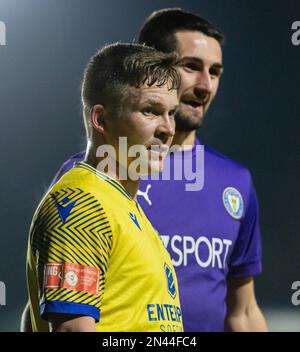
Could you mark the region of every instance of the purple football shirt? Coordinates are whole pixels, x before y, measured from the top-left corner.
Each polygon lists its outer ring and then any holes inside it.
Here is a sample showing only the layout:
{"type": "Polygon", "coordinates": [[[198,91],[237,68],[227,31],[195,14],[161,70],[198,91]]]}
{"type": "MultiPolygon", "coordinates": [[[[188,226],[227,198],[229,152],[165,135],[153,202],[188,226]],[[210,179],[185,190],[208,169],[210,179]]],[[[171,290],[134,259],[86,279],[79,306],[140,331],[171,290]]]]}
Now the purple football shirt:
{"type": "MultiPolygon", "coordinates": [[[[163,241],[172,258],[177,275],[179,287],[184,326],[184,331],[224,331],[224,323],[226,312],[227,279],[231,277],[242,277],[258,275],[261,271],[261,247],[258,212],[258,204],[255,191],[249,171],[244,167],[205,145],[204,152],[204,187],[198,191],[186,191],[187,180],[176,180],[173,170],[184,168],[182,164],[176,165],[180,151],[167,157],[171,172],[171,180],[153,180],[143,179],[139,187],[138,200],[152,224],[160,234],[163,241]]],[[[84,156],[83,152],[72,157],[63,164],[52,183],[54,183],[78,161],[83,160],[84,156]]],[[[190,161],[194,169],[197,161],[203,157],[199,149],[199,143],[197,139],[194,148],[184,152],[184,159],[190,161]]]]}

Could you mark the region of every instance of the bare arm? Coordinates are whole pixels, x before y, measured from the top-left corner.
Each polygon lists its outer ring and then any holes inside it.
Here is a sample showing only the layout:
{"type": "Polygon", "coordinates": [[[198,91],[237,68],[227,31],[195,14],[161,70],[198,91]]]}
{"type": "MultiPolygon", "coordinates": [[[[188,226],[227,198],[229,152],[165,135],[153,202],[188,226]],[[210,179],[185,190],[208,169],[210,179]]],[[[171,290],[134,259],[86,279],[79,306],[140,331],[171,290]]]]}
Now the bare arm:
{"type": "Polygon", "coordinates": [[[265,319],[260,309],[257,304],[255,296],[253,277],[247,277],[245,278],[236,278],[228,280],[227,305],[226,328],[227,331],[242,332],[266,332],[268,329],[265,319]]]}
{"type": "Polygon", "coordinates": [[[64,314],[50,314],[49,318],[51,329],[51,331],[56,332],[96,332],[96,326],[94,318],[88,316],[84,316],[64,314]]]}
{"type": "Polygon", "coordinates": [[[32,332],[32,327],[30,313],[29,302],[27,302],[27,303],[22,314],[21,320],[20,331],[23,332],[32,332]]]}
{"type": "MultiPolygon", "coordinates": [[[[96,332],[95,322],[94,318],[87,316],[70,315],[58,314],[53,314],[50,316],[51,330],[57,332],[96,332]]],[[[32,332],[32,327],[30,314],[29,301],[25,307],[21,318],[21,322],[20,331],[23,332],[32,332]]]]}

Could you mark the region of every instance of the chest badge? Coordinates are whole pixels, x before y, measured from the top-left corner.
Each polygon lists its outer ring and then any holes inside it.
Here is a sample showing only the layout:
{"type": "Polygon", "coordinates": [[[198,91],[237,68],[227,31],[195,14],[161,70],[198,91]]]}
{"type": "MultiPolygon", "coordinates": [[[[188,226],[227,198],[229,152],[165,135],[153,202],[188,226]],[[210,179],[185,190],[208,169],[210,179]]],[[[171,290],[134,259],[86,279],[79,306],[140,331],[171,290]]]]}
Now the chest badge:
{"type": "Polygon", "coordinates": [[[175,280],[173,274],[173,273],[170,267],[165,263],[164,266],[165,273],[166,277],[167,283],[168,292],[173,299],[175,299],[177,293],[176,289],[175,280]]]}
{"type": "Polygon", "coordinates": [[[244,209],[244,205],[243,198],[239,191],[236,188],[232,187],[227,187],[223,192],[223,203],[225,208],[230,215],[235,219],[240,219],[243,215],[244,209]]]}

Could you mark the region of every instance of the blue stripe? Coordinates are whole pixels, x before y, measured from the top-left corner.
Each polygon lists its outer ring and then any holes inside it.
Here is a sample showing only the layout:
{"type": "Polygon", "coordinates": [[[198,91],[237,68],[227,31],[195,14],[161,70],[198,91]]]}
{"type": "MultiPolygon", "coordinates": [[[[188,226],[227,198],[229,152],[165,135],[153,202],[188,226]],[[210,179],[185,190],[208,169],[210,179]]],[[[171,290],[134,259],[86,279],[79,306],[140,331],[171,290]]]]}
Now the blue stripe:
{"type": "MultiPolygon", "coordinates": [[[[64,301],[71,302],[78,299],[82,299],[83,296],[88,295],[90,294],[86,292],[87,291],[81,291],[81,292],[69,289],[68,288],[68,292],[62,296],[57,299],[57,301],[64,301]],[[70,295],[70,296],[66,298],[67,295],[71,293],[72,292],[74,293],[70,295]]],[[[90,297],[92,295],[88,296],[90,297]]],[[[75,301],[74,303],[76,303],[75,301]]]]}
{"type": "MultiPolygon", "coordinates": [[[[72,261],[72,257],[75,262],[78,260],[75,258],[70,254],[70,259],[67,252],[62,252],[58,249],[55,248],[55,249],[59,254],[59,255],[53,252],[51,248],[49,248],[49,246],[44,245],[40,242],[37,242],[35,245],[33,244],[34,247],[39,250],[40,254],[40,257],[42,257],[46,260],[43,260],[43,263],[48,263],[50,258],[49,259],[49,255],[54,256],[58,258],[58,262],[64,259],[61,258],[67,257],[65,258],[69,261],[72,261]]],[[[55,259],[53,260],[57,262],[57,260],[55,259]]],[[[51,241],[54,243],[55,243],[55,241],[51,241]]],[[[60,248],[61,248],[60,244],[59,247],[60,248]]]]}
{"type": "MultiPolygon", "coordinates": [[[[76,208],[79,208],[79,210],[85,207],[86,206],[94,204],[92,203],[97,203],[92,207],[96,207],[94,206],[99,205],[97,202],[97,198],[96,200],[94,196],[92,196],[88,198],[81,201],[80,202],[76,201],[76,208]],[[86,202],[91,201],[88,203],[86,202]]],[[[90,193],[87,193],[86,196],[90,195],[90,193]]],[[[81,200],[83,197],[80,198],[80,199],[81,200]]]]}
{"type": "MultiPolygon", "coordinates": [[[[87,209],[81,210],[85,207],[80,207],[82,208],[78,209],[78,213],[77,211],[71,214],[70,218],[68,220],[68,224],[73,221],[73,223],[82,219],[93,214],[97,214],[99,211],[99,209],[96,209],[90,212],[89,211],[90,210],[87,206],[87,209]],[[83,214],[85,214],[84,216],[80,217],[83,214]],[[76,218],[78,218],[79,216],[79,219],[76,218]],[[88,215],[87,213],[88,212],[88,215]]],[[[92,208],[94,208],[93,206],[92,208]]]]}
{"type": "MultiPolygon", "coordinates": [[[[51,237],[51,242],[52,242],[57,245],[60,249],[54,248],[52,249],[58,252],[62,255],[62,258],[67,257],[73,258],[74,262],[80,265],[80,261],[86,265],[89,266],[93,266],[96,264],[92,262],[81,252],[79,252],[79,254],[72,250],[72,252],[68,251],[69,247],[67,243],[64,243],[61,239],[65,237],[59,234],[58,234],[60,238],[58,238],[53,233],[51,237]],[[56,242],[54,239],[58,240],[61,243],[56,242]],[[64,247],[67,246],[67,248],[64,247]],[[73,256],[75,255],[76,257],[73,256]]],[[[49,252],[52,252],[50,248],[52,247],[48,248],[49,252]]],[[[70,243],[72,247],[76,247],[74,246],[75,245],[70,243]]]]}
{"type": "Polygon", "coordinates": [[[82,315],[89,316],[93,317],[96,321],[97,322],[99,322],[100,318],[100,311],[98,308],[80,303],[62,302],[58,302],[48,301],[40,306],[40,313],[43,319],[47,320],[49,319],[48,314],[50,313],[67,314],[82,315]]]}
{"type": "MultiPolygon", "coordinates": [[[[99,300],[100,302],[100,297],[96,297],[98,298],[95,298],[88,303],[89,305],[94,306],[95,306],[100,303],[99,300]]],[[[99,294],[100,296],[100,291],[99,294]]]]}
{"type": "MultiPolygon", "coordinates": [[[[89,237],[89,238],[96,247],[97,249],[98,245],[98,244],[96,240],[98,236],[96,236],[93,232],[93,230],[97,229],[99,225],[97,224],[92,228],[89,227],[93,225],[98,221],[96,221],[82,228],[82,232],[83,230],[85,234],[88,234],[87,231],[91,233],[93,233],[93,237],[89,237]],[[93,238],[94,236],[95,238],[95,239],[93,238]]],[[[98,232],[97,233],[98,235],[98,232]]]]}
{"type": "Polygon", "coordinates": [[[110,229],[110,226],[107,226],[103,228],[101,226],[99,230],[99,231],[103,232],[104,230],[109,229],[110,229]]]}
{"type": "Polygon", "coordinates": [[[69,298],[72,299],[72,297],[80,293],[77,291],[71,290],[66,288],[62,288],[60,289],[56,289],[54,292],[53,296],[50,296],[49,299],[46,295],[46,298],[52,301],[64,301],[64,299],[63,298],[70,294],[71,294],[69,298]],[[56,294],[55,292],[56,290],[56,294]]]}
{"type": "MultiPolygon", "coordinates": [[[[73,208],[76,210],[71,214],[72,216],[71,220],[75,219],[73,218],[78,216],[79,216],[84,213],[86,213],[86,217],[91,215],[96,216],[97,214],[98,218],[103,215],[101,212],[103,209],[98,202],[93,206],[91,207],[87,207],[83,206],[77,209],[78,208],[73,208]],[[74,217],[73,216],[74,214],[74,217]]],[[[81,219],[85,217],[80,218],[81,219]]]]}
{"type": "MultiPolygon", "coordinates": [[[[99,224],[91,229],[88,227],[93,224],[90,224],[90,225],[83,228],[80,230],[86,234],[86,237],[84,238],[95,251],[98,252],[99,250],[99,243],[96,242],[93,237],[95,237],[98,241],[100,240],[102,245],[101,249],[107,254],[107,257],[109,255],[107,250],[109,247],[109,245],[107,243],[107,239],[105,236],[103,240],[103,237],[101,232],[102,231],[97,228],[99,228],[99,224]],[[96,234],[94,234],[93,231],[94,229],[98,230],[97,233],[98,234],[100,233],[101,237],[100,235],[97,239],[96,234]],[[91,233],[92,232],[93,236],[92,238],[91,233]]],[[[96,255],[95,252],[94,255],[96,255]]]]}
{"type": "Polygon", "coordinates": [[[45,289],[50,291],[46,291],[46,299],[51,300],[56,300],[56,299],[60,294],[64,293],[65,296],[67,294],[71,292],[69,290],[65,288],[60,288],[62,289],[45,289]]]}
{"type": "MultiPolygon", "coordinates": [[[[91,252],[91,248],[85,249],[84,250],[83,246],[90,247],[88,246],[92,247],[91,244],[83,240],[85,239],[82,235],[81,237],[76,234],[75,232],[70,229],[68,229],[71,234],[71,236],[69,233],[69,236],[81,249],[78,256],[82,256],[86,258],[88,261],[92,260],[92,266],[95,266],[100,259],[97,255],[96,253],[96,249],[94,249],[95,251],[94,253],[92,250],[91,252]]],[[[73,245],[75,244],[70,244],[74,247],[77,247],[73,245]]]]}
{"type": "MultiPolygon", "coordinates": [[[[70,234],[65,233],[69,238],[73,239],[73,241],[84,251],[79,251],[79,253],[76,253],[76,252],[72,250],[73,253],[79,258],[85,262],[87,266],[95,266],[95,258],[92,258],[88,255],[87,255],[86,251],[70,234]]],[[[51,238],[54,243],[53,238],[55,238],[63,244],[63,245],[68,247],[69,249],[68,243],[73,247],[77,248],[76,247],[70,240],[61,234],[56,231],[53,230],[52,236],[51,238]],[[60,237],[58,239],[55,235],[54,237],[54,233],[58,236],[60,237]],[[66,243],[63,242],[62,239],[65,240],[66,243]]],[[[71,255],[71,256],[73,255],[69,252],[67,252],[67,248],[61,247],[62,246],[58,244],[64,252],[65,252],[71,255]]]]}

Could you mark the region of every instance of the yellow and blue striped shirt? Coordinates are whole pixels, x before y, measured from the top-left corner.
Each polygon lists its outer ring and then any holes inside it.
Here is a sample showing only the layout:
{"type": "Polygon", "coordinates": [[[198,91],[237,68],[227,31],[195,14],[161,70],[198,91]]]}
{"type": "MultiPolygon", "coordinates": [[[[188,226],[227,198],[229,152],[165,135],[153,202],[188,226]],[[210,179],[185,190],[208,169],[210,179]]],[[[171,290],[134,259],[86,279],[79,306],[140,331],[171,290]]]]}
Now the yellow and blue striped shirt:
{"type": "Polygon", "coordinates": [[[84,163],[78,163],[55,184],[42,200],[34,216],[30,231],[27,261],[27,277],[32,325],[34,331],[43,331],[48,329],[47,317],[49,313],[79,314],[95,317],[97,331],[182,331],[182,319],[176,275],[169,255],[159,237],[140,207],[130,196],[120,183],[84,163]]]}

